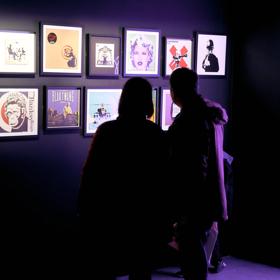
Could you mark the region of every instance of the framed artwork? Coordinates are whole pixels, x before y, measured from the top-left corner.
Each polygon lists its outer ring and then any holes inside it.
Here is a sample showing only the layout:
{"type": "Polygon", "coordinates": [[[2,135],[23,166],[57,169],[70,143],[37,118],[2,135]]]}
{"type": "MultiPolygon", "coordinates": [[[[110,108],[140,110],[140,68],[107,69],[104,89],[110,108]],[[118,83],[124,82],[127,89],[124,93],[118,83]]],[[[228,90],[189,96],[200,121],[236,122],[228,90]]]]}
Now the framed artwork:
{"type": "Polygon", "coordinates": [[[225,76],[226,66],[226,61],[227,39],[227,35],[204,34],[198,33],[196,35],[196,71],[198,75],[225,76]]]}
{"type": "Polygon", "coordinates": [[[31,136],[38,135],[38,88],[0,88],[0,137],[23,136],[31,136]]]}
{"type": "Polygon", "coordinates": [[[7,74],[33,75],[35,74],[36,62],[36,55],[35,51],[36,37],[35,33],[28,32],[12,31],[0,31],[0,75],[2,74],[9,75],[7,74]]]}
{"type": "Polygon", "coordinates": [[[192,40],[187,39],[167,38],[166,37],[165,44],[165,76],[170,76],[171,74],[175,69],[185,67],[183,68],[188,68],[192,69],[192,40]]]}
{"type": "Polygon", "coordinates": [[[122,89],[99,89],[87,88],[85,96],[85,116],[84,118],[85,122],[84,126],[85,128],[84,135],[91,135],[96,132],[97,127],[103,123],[107,121],[116,119],[118,116],[118,108],[119,100],[121,95],[122,89]]]}
{"type": "Polygon", "coordinates": [[[81,88],[75,87],[46,87],[46,129],[71,129],[80,127],[80,119],[81,111],[80,113],[81,88]]]}
{"type": "Polygon", "coordinates": [[[115,37],[97,36],[89,35],[88,42],[89,40],[88,53],[88,76],[101,76],[119,77],[120,71],[120,37],[115,37]]]}
{"type": "Polygon", "coordinates": [[[124,29],[124,76],[137,76],[139,75],[144,76],[157,77],[161,74],[159,73],[160,55],[160,34],[159,30],[148,30],[130,29],[126,28],[128,29],[124,29]]]}
{"type": "Polygon", "coordinates": [[[154,114],[148,119],[150,120],[154,122],[154,123],[158,123],[158,99],[159,101],[158,94],[158,88],[153,88],[152,94],[153,104],[154,110],[154,114]]]}
{"type": "Polygon", "coordinates": [[[41,24],[41,29],[40,27],[41,35],[41,61],[40,74],[53,76],[57,75],[66,76],[81,76],[82,70],[82,27],[61,26],[41,24]]]}
{"type": "Polygon", "coordinates": [[[180,107],[179,107],[174,103],[173,103],[169,89],[164,89],[162,90],[161,103],[161,126],[163,130],[168,130],[169,127],[172,123],[174,119],[180,111],[180,107]]]}

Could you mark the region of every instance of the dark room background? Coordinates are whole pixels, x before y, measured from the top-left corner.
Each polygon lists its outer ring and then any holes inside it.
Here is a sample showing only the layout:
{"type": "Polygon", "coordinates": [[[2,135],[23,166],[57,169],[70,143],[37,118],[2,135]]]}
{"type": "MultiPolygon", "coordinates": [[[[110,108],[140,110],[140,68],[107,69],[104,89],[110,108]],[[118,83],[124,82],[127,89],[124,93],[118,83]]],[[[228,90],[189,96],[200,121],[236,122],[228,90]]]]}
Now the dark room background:
{"type": "MultiPolygon", "coordinates": [[[[235,200],[231,234],[232,244],[231,253],[239,256],[279,265],[279,235],[279,205],[276,198],[276,188],[278,184],[279,137],[276,132],[279,128],[279,75],[278,71],[279,55],[279,23],[272,7],[266,7],[266,18],[260,7],[254,8],[254,15],[248,20],[249,7],[239,11],[241,0],[238,5],[218,0],[210,1],[205,0],[189,1],[184,0],[166,1],[153,0],[131,1],[97,1],[81,0],[74,5],[68,1],[49,1],[45,2],[17,1],[0,1],[0,30],[19,30],[36,32],[37,64],[35,78],[0,77],[0,87],[39,87],[39,136],[31,139],[1,139],[0,146],[1,195],[5,206],[4,216],[7,221],[4,231],[10,236],[9,241],[19,243],[39,237],[58,236],[69,241],[69,248],[76,236],[76,205],[81,171],[92,138],[83,136],[83,131],[46,133],[43,124],[43,86],[122,87],[126,79],[121,76],[117,79],[87,79],[85,71],[85,55],[82,77],[43,77],[39,75],[39,21],[59,25],[83,26],[83,42],[88,34],[122,36],[122,28],[127,27],[159,29],[162,36],[171,36],[181,38],[193,38],[194,31],[228,35],[227,75],[221,78],[207,77],[200,78],[199,89],[201,94],[220,103],[228,110],[230,121],[225,130],[225,150],[234,156],[234,190],[235,200]]],[[[154,87],[168,87],[168,79],[161,77],[148,79],[154,87]]]]}

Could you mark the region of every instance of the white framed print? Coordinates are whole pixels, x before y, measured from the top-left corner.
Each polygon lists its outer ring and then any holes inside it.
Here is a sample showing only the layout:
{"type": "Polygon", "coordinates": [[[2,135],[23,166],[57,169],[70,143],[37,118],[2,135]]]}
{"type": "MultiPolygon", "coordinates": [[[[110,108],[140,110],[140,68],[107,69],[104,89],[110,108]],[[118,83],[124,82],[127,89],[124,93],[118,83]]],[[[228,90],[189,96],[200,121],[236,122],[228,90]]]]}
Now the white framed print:
{"type": "Polygon", "coordinates": [[[126,28],[124,31],[124,76],[140,76],[158,77],[160,74],[160,38],[160,34],[159,30],[145,29],[137,29],[126,28]]]}
{"type": "Polygon", "coordinates": [[[162,89],[161,98],[161,111],[160,109],[161,115],[161,128],[164,130],[168,130],[169,126],[173,123],[173,121],[180,111],[180,107],[177,106],[172,100],[171,94],[170,93],[170,89],[162,89]]]}
{"type": "Polygon", "coordinates": [[[82,27],[74,26],[49,25],[41,23],[41,29],[40,27],[41,37],[41,42],[40,47],[41,55],[40,66],[40,75],[59,76],[81,76],[82,72],[82,27]]]}
{"type": "Polygon", "coordinates": [[[178,68],[187,68],[192,69],[192,40],[188,39],[171,38],[167,37],[165,41],[165,76],[170,76],[173,71],[178,68]]]}
{"type": "Polygon", "coordinates": [[[38,134],[38,88],[0,88],[0,137],[25,136],[33,136],[38,134]]]}
{"type": "Polygon", "coordinates": [[[84,126],[85,130],[84,131],[84,135],[87,136],[91,135],[95,133],[99,125],[107,121],[114,120],[118,117],[118,110],[119,100],[121,95],[122,89],[105,89],[87,88],[85,91],[85,115],[84,119],[85,121],[84,126]]]}
{"type": "Polygon", "coordinates": [[[2,74],[6,75],[10,74],[29,75],[34,75],[36,67],[36,53],[35,51],[36,37],[35,33],[30,32],[12,31],[0,31],[0,75],[2,74]]]}
{"type": "Polygon", "coordinates": [[[96,76],[105,77],[109,77],[118,78],[120,73],[120,37],[105,36],[101,36],[89,35],[88,38],[88,76],[92,77],[96,76]]]}
{"type": "Polygon", "coordinates": [[[225,76],[226,70],[227,41],[227,35],[208,34],[196,33],[196,45],[197,43],[196,52],[196,71],[198,75],[225,76]]]}

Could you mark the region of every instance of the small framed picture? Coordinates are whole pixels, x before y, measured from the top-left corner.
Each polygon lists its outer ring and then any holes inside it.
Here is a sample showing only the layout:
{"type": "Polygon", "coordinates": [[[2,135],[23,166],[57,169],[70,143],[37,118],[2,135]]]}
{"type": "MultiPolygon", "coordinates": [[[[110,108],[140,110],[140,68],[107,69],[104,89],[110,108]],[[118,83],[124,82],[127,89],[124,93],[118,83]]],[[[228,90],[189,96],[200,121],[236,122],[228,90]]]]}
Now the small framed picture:
{"type": "Polygon", "coordinates": [[[80,128],[80,117],[81,113],[80,112],[81,88],[77,87],[46,87],[46,129],[69,129],[80,128]]]}
{"type": "Polygon", "coordinates": [[[0,137],[25,136],[31,136],[38,135],[38,88],[0,88],[0,137]]]}
{"type": "Polygon", "coordinates": [[[97,36],[89,35],[88,42],[88,75],[94,77],[92,76],[115,77],[119,77],[120,71],[120,37],[97,36]]]}
{"type": "Polygon", "coordinates": [[[41,24],[40,33],[41,31],[41,61],[40,74],[42,75],[57,76],[55,75],[66,76],[81,76],[82,70],[82,27],[64,26],[41,24]]]}
{"type": "Polygon", "coordinates": [[[185,67],[183,68],[188,68],[192,69],[192,40],[188,39],[168,38],[166,38],[165,43],[165,76],[170,76],[171,74],[175,69],[185,67]]]}
{"type": "Polygon", "coordinates": [[[158,88],[153,88],[152,92],[152,96],[154,112],[152,116],[148,119],[150,120],[154,122],[154,123],[158,123],[158,107],[159,97],[159,93],[158,88]]]}
{"type": "Polygon", "coordinates": [[[85,129],[84,134],[85,136],[94,134],[98,126],[107,121],[111,120],[115,120],[118,116],[118,110],[119,100],[121,95],[122,89],[101,89],[87,88],[85,94],[85,118],[84,116],[85,123],[84,125],[85,129]]]}
{"type": "Polygon", "coordinates": [[[160,34],[159,30],[147,30],[133,29],[125,28],[124,31],[124,76],[144,76],[157,77],[161,74],[159,72],[160,66],[160,34]]]}
{"type": "Polygon", "coordinates": [[[0,75],[7,75],[11,74],[16,75],[34,75],[36,67],[36,50],[35,52],[36,37],[35,33],[28,32],[12,31],[0,31],[0,75]]]}
{"type": "Polygon", "coordinates": [[[168,130],[169,126],[170,126],[177,115],[180,111],[180,107],[179,107],[173,102],[171,97],[170,90],[168,89],[162,89],[161,102],[161,126],[163,130],[168,130]]]}
{"type": "Polygon", "coordinates": [[[196,33],[196,71],[198,75],[225,76],[226,70],[226,65],[227,43],[227,35],[222,35],[208,34],[196,33]]]}

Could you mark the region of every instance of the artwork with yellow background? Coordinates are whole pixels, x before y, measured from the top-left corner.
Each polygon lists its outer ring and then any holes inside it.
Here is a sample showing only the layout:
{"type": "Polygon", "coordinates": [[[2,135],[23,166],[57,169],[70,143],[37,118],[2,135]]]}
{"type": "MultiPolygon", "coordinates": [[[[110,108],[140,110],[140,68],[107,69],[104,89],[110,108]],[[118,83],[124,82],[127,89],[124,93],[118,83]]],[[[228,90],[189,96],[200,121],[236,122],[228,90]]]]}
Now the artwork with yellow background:
{"type": "Polygon", "coordinates": [[[78,27],[57,26],[49,25],[43,25],[43,72],[64,73],[81,73],[81,63],[82,41],[82,28],[78,27]]]}

